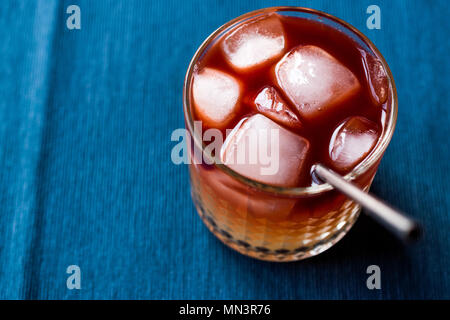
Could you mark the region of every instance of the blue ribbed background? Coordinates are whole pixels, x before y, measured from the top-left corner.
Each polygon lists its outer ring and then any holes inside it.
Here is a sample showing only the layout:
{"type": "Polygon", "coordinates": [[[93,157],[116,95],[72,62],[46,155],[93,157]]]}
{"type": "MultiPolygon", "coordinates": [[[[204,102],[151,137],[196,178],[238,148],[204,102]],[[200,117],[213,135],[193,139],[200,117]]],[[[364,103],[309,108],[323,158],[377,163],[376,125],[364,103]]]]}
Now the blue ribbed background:
{"type": "Polygon", "coordinates": [[[0,298],[124,299],[279,298],[354,298],[358,299],[405,298],[450,298],[449,198],[449,119],[449,8],[448,1],[237,1],[161,1],[1,1],[0,15],[0,298]],[[225,247],[209,233],[198,217],[191,202],[186,167],[173,165],[170,160],[172,130],[184,126],[181,95],[184,74],[191,57],[204,38],[216,28],[232,18],[254,9],[281,4],[307,6],[328,12],[349,22],[364,32],[378,47],[389,63],[396,81],[400,107],[396,132],[373,184],[373,192],[422,221],[426,229],[425,239],[417,245],[405,248],[369,219],[362,217],[348,235],[331,250],[315,258],[298,263],[276,264],[252,260],[225,247]],[[366,267],[372,264],[380,265],[382,273],[382,291],[369,291],[366,287],[366,267]],[[81,6],[82,30],[69,31],[65,26],[66,9],[71,3],[81,6]],[[82,272],[82,289],[71,291],[66,288],[66,266],[78,264],[82,272]],[[382,9],[382,30],[367,30],[366,7],[377,3],[382,9]]]}

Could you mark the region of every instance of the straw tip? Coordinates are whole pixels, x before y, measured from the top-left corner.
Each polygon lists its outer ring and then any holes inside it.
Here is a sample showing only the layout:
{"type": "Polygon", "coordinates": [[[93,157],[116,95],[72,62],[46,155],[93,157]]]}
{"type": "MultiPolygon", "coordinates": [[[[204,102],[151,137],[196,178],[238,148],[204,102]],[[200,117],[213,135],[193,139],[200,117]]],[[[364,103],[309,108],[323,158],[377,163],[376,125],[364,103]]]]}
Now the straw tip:
{"type": "Polygon", "coordinates": [[[319,184],[319,185],[324,183],[326,182],[322,179],[320,177],[319,173],[317,173],[317,168],[319,168],[320,164],[314,164],[311,166],[310,173],[310,174],[314,183],[319,184]]]}
{"type": "Polygon", "coordinates": [[[406,239],[408,243],[412,243],[417,241],[420,240],[423,235],[423,230],[421,226],[419,224],[415,223],[413,227],[411,228],[407,234],[407,239],[406,239]]]}

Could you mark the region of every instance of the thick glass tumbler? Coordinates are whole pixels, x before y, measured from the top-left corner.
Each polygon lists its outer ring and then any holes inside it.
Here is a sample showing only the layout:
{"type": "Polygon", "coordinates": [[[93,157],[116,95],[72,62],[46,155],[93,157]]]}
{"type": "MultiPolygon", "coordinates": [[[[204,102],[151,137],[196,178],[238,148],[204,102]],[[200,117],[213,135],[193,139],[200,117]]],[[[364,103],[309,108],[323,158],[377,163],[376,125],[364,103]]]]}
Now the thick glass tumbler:
{"type": "Polygon", "coordinates": [[[255,11],[244,15],[225,24],[211,34],[198,49],[189,66],[185,80],[183,98],[186,127],[191,137],[189,170],[192,196],[195,205],[200,216],[210,231],[226,244],[241,253],[258,259],[274,261],[296,261],[316,255],[328,249],[343,237],[353,225],[358,217],[361,208],[358,204],[336,191],[328,184],[311,184],[310,186],[289,188],[269,185],[248,178],[226,166],[209,159],[205,162],[205,143],[201,132],[195,129],[192,96],[193,77],[206,53],[228,32],[248,20],[260,16],[275,13],[281,16],[294,17],[315,21],[326,28],[332,28],[346,35],[363,55],[375,58],[387,76],[387,90],[382,112],[382,128],[379,138],[370,153],[355,167],[345,174],[345,179],[352,181],[365,190],[369,189],[380,161],[389,143],[394,131],[397,114],[397,96],[392,75],[386,62],[378,50],[363,34],[347,23],[333,16],[311,9],[295,7],[276,7],[255,11]]]}

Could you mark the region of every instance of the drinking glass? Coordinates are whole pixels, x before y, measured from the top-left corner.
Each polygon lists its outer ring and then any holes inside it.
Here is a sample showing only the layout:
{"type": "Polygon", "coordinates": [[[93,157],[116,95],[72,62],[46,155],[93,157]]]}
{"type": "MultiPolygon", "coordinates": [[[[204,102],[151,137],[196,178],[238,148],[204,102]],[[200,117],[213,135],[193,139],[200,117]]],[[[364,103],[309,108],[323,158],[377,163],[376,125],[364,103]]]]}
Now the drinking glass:
{"type": "Polygon", "coordinates": [[[207,164],[213,160],[197,159],[205,147],[201,135],[194,131],[194,116],[191,102],[193,74],[205,53],[225,34],[230,30],[250,19],[271,13],[276,13],[280,15],[312,19],[343,32],[350,37],[367,53],[372,55],[380,61],[388,77],[389,89],[386,107],[383,113],[383,127],[381,135],[376,145],[368,156],[350,172],[343,177],[347,180],[351,181],[368,192],[380,161],[393,135],[397,116],[397,97],[394,80],[386,61],[369,39],[351,25],[331,15],[313,9],[297,7],[273,7],[250,12],[226,23],[211,34],[198,49],[189,65],[185,79],[183,94],[184,113],[186,128],[191,137],[189,167],[191,191],[194,204],[201,218],[211,232],[227,245],[241,253],[259,259],[273,261],[292,261],[304,259],[318,254],[328,249],[341,239],[350,229],[358,218],[361,208],[358,204],[336,191],[327,183],[303,187],[287,188],[268,185],[247,178],[220,163],[207,164]]]}

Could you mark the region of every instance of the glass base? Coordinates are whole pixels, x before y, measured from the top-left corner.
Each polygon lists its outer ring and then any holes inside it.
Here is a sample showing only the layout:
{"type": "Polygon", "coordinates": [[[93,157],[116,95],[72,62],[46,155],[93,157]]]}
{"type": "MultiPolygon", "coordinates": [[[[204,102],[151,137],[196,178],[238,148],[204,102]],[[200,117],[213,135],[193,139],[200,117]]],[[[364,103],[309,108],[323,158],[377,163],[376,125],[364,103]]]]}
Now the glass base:
{"type": "Polygon", "coordinates": [[[312,236],[308,241],[302,240],[300,244],[293,249],[288,249],[280,243],[280,249],[269,248],[265,246],[258,246],[252,245],[248,238],[243,239],[239,239],[223,228],[221,228],[214,218],[214,214],[210,212],[202,205],[200,198],[192,189],[192,197],[198,213],[209,230],[226,245],[243,254],[261,260],[279,262],[288,262],[302,260],[319,254],[327,250],[344,237],[354,224],[358,218],[361,208],[360,206],[351,201],[346,202],[339,211],[339,217],[345,217],[333,222],[325,221],[325,226],[323,226],[323,234],[318,230],[312,233],[310,232],[310,226],[304,228],[305,230],[298,230],[300,238],[304,239],[306,234],[310,233],[312,236]],[[334,230],[330,230],[330,224],[334,226],[334,230]]]}

